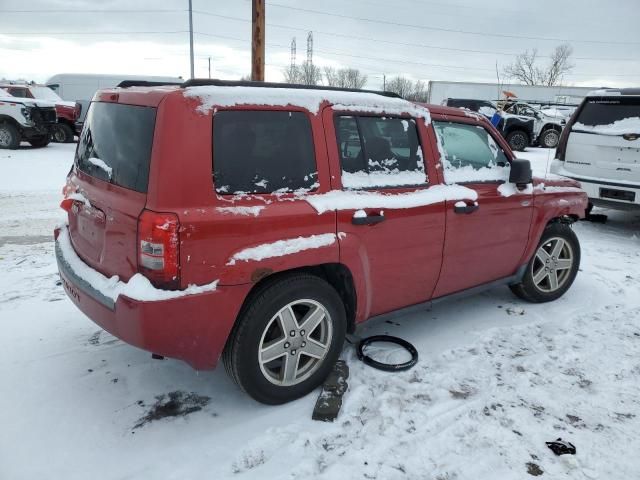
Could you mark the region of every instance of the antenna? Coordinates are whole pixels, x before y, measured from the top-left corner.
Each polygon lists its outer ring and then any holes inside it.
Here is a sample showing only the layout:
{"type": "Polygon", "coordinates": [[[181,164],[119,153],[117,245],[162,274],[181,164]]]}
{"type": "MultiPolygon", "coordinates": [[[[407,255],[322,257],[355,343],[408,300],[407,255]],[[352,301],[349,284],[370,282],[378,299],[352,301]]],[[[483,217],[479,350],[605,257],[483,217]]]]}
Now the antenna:
{"type": "Polygon", "coordinates": [[[295,68],[296,64],[296,37],[293,37],[291,41],[290,54],[290,62],[292,72],[295,68]]]}
{"type": "Polygon", "coordinates": [[[309,30],[307,38],[307,62],[309,65],[313,64],[313,32],[309,30]]]}

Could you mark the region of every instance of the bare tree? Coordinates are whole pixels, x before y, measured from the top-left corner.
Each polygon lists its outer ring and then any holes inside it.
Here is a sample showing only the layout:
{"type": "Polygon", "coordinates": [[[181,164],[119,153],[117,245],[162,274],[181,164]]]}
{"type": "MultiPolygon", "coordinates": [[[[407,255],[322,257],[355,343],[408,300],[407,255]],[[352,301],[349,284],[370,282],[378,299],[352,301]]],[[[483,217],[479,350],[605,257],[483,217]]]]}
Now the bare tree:
{"type": "Polygon", "coordinates": [[[361,73],[358,69],[350,68],[346,68],[336,69],[332,67],[325,67],[324,70],[325,83],[329,86],[333,86],[343,88],[350,88],[359,89],[363,88],[367,81],[367,76],[361,73]]]}
{"type": "Polygon", "coordinates": [[[318,85],[322,79],[322,73],[320,67],[308,62],[304,62],[301,66],[289,66],[283,70],[284,79],[286,83],[309,85],[318,85]]]}
{"type": "Polygon", "coordinates": [[[286,83],[297,84],[301,83],[301,78],[299,66],[291,65],[283,70],[284,79],[286,83]]]}
{"type": "Polygon", "coordinates": [[[252,81],[251,74],[247,74],[242,76],[241,75],[240,81],[252,81]]]}
{"type": "Polygon", "coordinates": [[[546,79],[546,85],[550,86],[557,85],[562,81],[562,77],[567,73],[570,72],[574,65],[570,63],[570,58],[573,52],[573,48],[568,43],[558,45],[552,54],[547,70],[546,79]]]}
{"type": "Polygon", "coordinates": [[[386,90],[395,93],[408,100],[422,102],[426,102],[427,100],[428,91],[426,83],[420,80],[414,82],[406,77],[398,76],[393,78],[386,83],[386,90]]]}
{"type": "Polygon", "coordinates": [[[322,77],[322,73],[320,68],[312,63],[308,62],[304,62],[300,67],[300,83],[307,85],[317,85],[321,83],[322,77]]]}
{"type": "Polygon", "coordinates": [[[427,84],[420,80],[419,80],[414,83],[413,90],[410,95],[404,98],[412,101],[421,102],[427,102],[428,92],[427,84]]]}
{"type": "Polygon", "coordinates": [[[573,67],[569,60],[573,50],[571,46],[565,43],[556,47],[550,58],[549,64],[545,67],[538,66],[538,53],[536,49],[519,54],[513,62],[505,67],[503,72],[506,77],[513,78],[521,82],[526,85],[540,85],[553,86],[560,83],[564,74],[569,72],[573,67]]]}
{"type": "Polygon", "coordinates": [[[387,91],[396,93],[403,98],[406,98],[413,93],[414,87],[413,82],[409,79],[405,77],[401,76],[397,76],[386,82],[386,89],[387,91]]]}

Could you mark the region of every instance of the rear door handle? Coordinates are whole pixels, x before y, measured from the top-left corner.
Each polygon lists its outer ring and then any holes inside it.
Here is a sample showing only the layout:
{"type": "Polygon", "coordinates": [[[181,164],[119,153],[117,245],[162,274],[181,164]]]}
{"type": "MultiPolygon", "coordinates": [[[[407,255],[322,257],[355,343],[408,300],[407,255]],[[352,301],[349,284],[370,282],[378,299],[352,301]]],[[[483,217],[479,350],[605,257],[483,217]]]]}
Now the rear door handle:
{"type": "Polygon", "coordinates": [[[454,212],[457,214],[470,214],[474,212],[479,209],[479,204],[475,203],[470,205],[469,204],[465,204],[464,206],[455,205],[454,208],[454,212]]]}
{"type": "Polygon", "coordinates": [[[382,213],[377,215],[369,215],[362,217],[352,217],[352,224],[357,225],[370,225],[377,224],[385,220],[385,217],[382,213]]]}

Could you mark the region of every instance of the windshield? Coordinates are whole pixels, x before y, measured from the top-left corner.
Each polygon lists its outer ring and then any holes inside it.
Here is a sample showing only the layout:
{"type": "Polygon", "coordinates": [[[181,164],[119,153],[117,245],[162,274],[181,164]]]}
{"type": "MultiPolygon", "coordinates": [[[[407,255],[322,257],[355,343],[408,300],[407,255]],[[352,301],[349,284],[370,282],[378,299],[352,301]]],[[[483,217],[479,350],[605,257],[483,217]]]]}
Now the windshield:
{"type": "Polygon", "coordinates": [[[52,90],[48,87],[38,86],[31,86],[29,88],[32,94],[35,99],[49,100],[56,102],[63,100],[52,90]]]}
{"type": "Polygon", "coordinates": [[[151,107],[136,106],[111,103],[93,102],[89,108],[79,141],[76,156],[76,164],[79,170],[91,176],[122,187],[146,193],[148,186],[148,177],[155,121],[156,109],[151,107]]]}

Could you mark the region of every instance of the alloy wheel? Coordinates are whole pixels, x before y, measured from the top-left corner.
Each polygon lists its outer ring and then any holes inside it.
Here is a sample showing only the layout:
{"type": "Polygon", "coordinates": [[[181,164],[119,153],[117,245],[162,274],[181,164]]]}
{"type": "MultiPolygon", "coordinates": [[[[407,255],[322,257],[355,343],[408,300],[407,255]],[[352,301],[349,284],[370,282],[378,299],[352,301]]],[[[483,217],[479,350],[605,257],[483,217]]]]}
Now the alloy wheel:
{"type": "Polygon", "coordinates": [[[574,260],[574,254],[571,245],[561,237],[554,237],[549,239],[539,247],[536,253],[532,270],[531,270],[534,283],[538,289],[544,292],[550,293],[562,288],[569,278],[574,260]]]}
{"type": "Polygon", "coordinates": [[[11,134],[7,129],[1,128],[0,129],[0,146],[6,148],[7,146],[8,148],[11,143],[12,138],[11,134]]]}
{"type": "Polygon", "coordinates": [[[543,140],[543,145],[547,148],[554,148],[557,146],[559,139],[559,135],[557,131],[553,130],[549,130],[544,133],[543,140]]]}
{"type": "Polygon", "coordinates": [[[261,337],[258,354],[260,368],[262,373],[268,381],[279,386],[292,386],[304,381],[316,372],[323,362],[330,349],[333,331],[331,318],[326,308],[318,302],[310,299],[302,299],[291,302],[278,311],[268,323],[261,337]]]}

